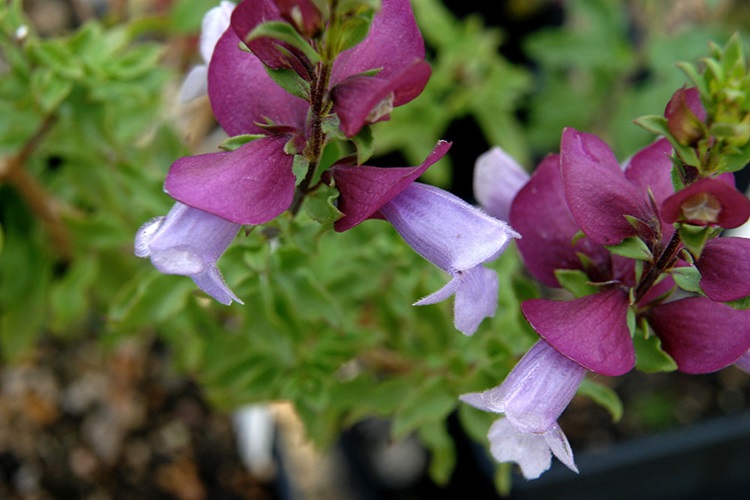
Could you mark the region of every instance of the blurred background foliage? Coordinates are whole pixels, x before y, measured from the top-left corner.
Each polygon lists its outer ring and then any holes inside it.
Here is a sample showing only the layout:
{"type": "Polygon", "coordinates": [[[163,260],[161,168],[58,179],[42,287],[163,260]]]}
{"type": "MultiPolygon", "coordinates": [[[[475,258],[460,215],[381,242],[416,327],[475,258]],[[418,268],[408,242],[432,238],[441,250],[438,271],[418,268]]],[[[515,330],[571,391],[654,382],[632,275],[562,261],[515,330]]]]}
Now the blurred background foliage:
{"type": "MultiPolygon", "coordinates": [[[[40,2],[7,1],[0,8],[0,348],[4,364],[30,358],[41,338],[92,339],[107,347],[134,336],[160,339],[167,346],[174,368],[198,382],[211,402],[227,412],[249,402],[291,400],[314,442],[326,446],[336,441],[342,429],[371,416],[388,417],[395,440],[415,433],[433,454],[429,469],[436,482],[447,482],[455,464],[455,448],[445,420],[457,411],[467,433],[482,444],[493,417],[458,404],[458,394],[497,385],[535,338],[519,313],[518,302],[537,293],[524,279],[514,250],[493,264],[502,278],[499,313],[469,339],[453,329],[451,304],[414,308],[411,303],[441,286],[447,278],[411,251],[385,222],[371,221],[341,235],[304,218],[278,220],[242,233],[219,263],[226,279],[246,305],[220,306],[201,294],[187,277],[161,275],[132,252],[134,232],[149,218],[166,213],[173,202],[160,189],[169,165],[180,156],[214,149],[221,141],[206,100],[180,106],[175,97],[184,72],[197,62],[196,39],[203,13],[215,3],[207,0],[72,2],[69,17],[55,24],[37,13],[40,2]]],[[[441,137],[455,142],[449,156],[424,177],[471,201],[471,174],[476,157],[495,144],[504,147],[529,169],[548,152],[557,151],[561,129],[569,125],[604,137],[622,160],[653,138],[631,122],[643,114],[660,114],[672,93],[687,81],[674,63],[707,55],[709,39],[721,44],[749,21],[740,1],[575,0],[506,1],[500,17],[473,10],[480,4],[452,1],[412,0],[434,74],[420,98],[394,111],[391,120],[374,126],[377,165],[418,164],[441,137]]],[[[583,390],[618,417],[620,404],[606,384],[588,383],[583,390]]],[[[497,482],[506,489],[508,468],[503,468],[497,482]]]]}

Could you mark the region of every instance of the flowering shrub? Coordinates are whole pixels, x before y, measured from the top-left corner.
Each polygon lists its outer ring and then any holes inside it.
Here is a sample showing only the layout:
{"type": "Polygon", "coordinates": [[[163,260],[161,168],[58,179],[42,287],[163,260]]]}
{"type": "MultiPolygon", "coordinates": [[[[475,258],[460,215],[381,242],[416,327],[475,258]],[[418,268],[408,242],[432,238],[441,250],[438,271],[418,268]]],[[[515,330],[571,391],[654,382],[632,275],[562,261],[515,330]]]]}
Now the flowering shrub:
{"type": "MultiPolygon", "coordinates": [[[[750,159],[750,79],[738,35],[714,51],[702,69],[681,65],[690,82],[663,101],[664,113],[638,119],[642,129],[656,136],[621,164],[607,142],[574,122],[557,131],[560,145],[528,173],[513,158],[528,153],[518,140],[493,148],[475,160],[474,196],[481,209],[443,188],[439,165],[448,163],[453,142],[440,139],[447,119],[472,112],[493,142],[518,132],[511,105],[528,75],[479,50],[475,62],[452,72],[456,48],[485,40],[470,28],[437,34],[436,26],[459,26],[435,2],[399,0],[245,0],[236,4],[223,1],[202,17],[198,62],[180,84],[179,105],[202,103],[209,108],[221,135],[205,153],[188,152],[163,121],[145,131],[127,121],[145,109],[158,111],[168,73],[158,66],[159,47],[93,23],[59,42],[27,35],[19,1],[1,15],[9,80],[0,90],[19,103],[32,103],[32,113],[8,100],[4,108],[20,115],[18,131],[3,136],[3,201],[15,210],[3,212],[4,250],[2,287],[3,313],[3,350],[23,352],[15,337],[30,345],[41,324],[23,325],[23,319],[48,308],[42,285],[50,285],[51,331],[85,327],[93,304],[107,305],[105,328],[114,336],[155,331],[173,350],[176,364],[196,377],[216,405],[231,410],[250,402],[290,399],[314,442],[330,446],[343,428],[373,415],[390,417],[395,440],[415,433],[432,452],[430,471],[435,481],[449,480],[456,454],[445,421],[455,412],[471,437],[485,440],[497,462],[516,462],[526,478],[536,478],[550,467],[552,455],[577,472],[573,451],[558,419],[578,391],[592,396],[618,416],[618,399],[596,376],[619,377],[633,370],[709,373],[734,364],[747,371],[750,339],[750,240],[726,234],[750,219],[750,200],[736,188],[734,176],[750,159]],[[65,165],[59,181],[50,182],[51,194],[27,175],[27,163],[38,166],[54,158],[65,165]],[[408,159],[393,167],[376,154],[379,138],[408,159]],[[102,163],[116,170],[93,183],[75,170],[102,163]],[[19,278],[15,268],[37,268],[37,282],[19,278]],[[150,260],[151,267],[123,253],[125,247],[150,260]],[[30,237],[20,236],[33,219],[41,222],[30,237]],[[437,49],[431,61],[420,28],[437,49]],[[415,11],[429,21],[419,27],[415,11]],[[453,95],[465,86],[472,95],[453,95]]],[[[507,489],[508,468],[500,467],[499,487],[507,489]]]]}

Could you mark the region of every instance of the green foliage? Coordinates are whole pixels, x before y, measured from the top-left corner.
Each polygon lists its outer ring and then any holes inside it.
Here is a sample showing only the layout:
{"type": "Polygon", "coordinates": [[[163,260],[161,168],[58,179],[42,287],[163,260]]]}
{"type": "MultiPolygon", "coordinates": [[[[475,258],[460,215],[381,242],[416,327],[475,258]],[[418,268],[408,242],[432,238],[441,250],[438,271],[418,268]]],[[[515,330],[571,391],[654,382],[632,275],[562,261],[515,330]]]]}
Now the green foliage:
{"type": "Polygon", "coordinates": [[[563,127],[573,127],[602,136],[613,148],[618,157],[624,158],[651,141],[653,136],[630,124],[636,117],[649,114],[661,114],[673,92],[687,82],[675,64],[681,60],[694,60],[704,55],[711,38],[726,38],[729,33],[726,27],[714,22],[700,23],[688,18],[683,25],[666,26],[666,21],[677,4],[640,0],[629,4],[604,0],[582,0],[566,4],[565,21],[559,28],[548,28],[530,36],[526,43],[527,53],[539,67],[540,90],[530,101],[529,139],[534,150],[541,154],[559,149],[560,132],[563,127]]]}

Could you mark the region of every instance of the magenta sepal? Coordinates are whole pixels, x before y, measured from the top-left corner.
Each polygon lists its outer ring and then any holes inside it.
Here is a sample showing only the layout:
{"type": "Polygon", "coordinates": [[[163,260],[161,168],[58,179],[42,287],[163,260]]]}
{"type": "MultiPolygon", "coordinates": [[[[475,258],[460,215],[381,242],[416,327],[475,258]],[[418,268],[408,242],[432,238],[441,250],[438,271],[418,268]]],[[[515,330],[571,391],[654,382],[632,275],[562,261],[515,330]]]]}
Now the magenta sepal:
{"type": "Polygon", "coordinates": [[[647,317],[650,326],[661,340],[663,349],[673,358],[682,372],[697,374],[713,372],[721,369],[733,363],[750,348],[750,311],[735,309],[727,305],[702,297],[691,297],[659,305],[648,312],[647,317]]]}
{"type": "Polygon", "coordinates": [[[591,371],[608,376],[617,376],[625,374],[632,369],[635,363],[635,353],[630,333],[627,324],[628,296],[622,289],[610,289],[572,300],[564,301],[541,299],[533,299],[523,302],[521,306],[523,314],[537,333],[562,354],[591,371]]]}
{"type": "Polygon", "coordinates": [[[430,66],[424,61],[425,53],[424,42],[415,20],[409,0],[383,0],[380,11],[374,17],[367,37],[360,43],[340,54],[333,65],[331,94],[334,102],[334,111],[341,119],[342,129],[348,137],[355,135],[365,123],[373,123],[388,116],[389,107],[397,107],[409,102],[421,93],[431,74],[430,66]],[[377,70],[377,75],[367,77],[361,74],[377,70]],[[393,95],[391,104],[389,94],[393,95]]]}
{"type": "Polygon", "coordinates": [[[654,215],[647,203],[646,193],[642,193],[628,180],[608,145],[595,135],[583,133],[567,127],[563,132],[560,150],[561,174],[565,196],[571,213],[582,230],[592,241],[604,245],[618,244],[625,238],[637,235],[636,230],[624,216],[630,216],[649,224],[654,215]]]}
{"type": "MultiPolygon", "coordinates": [[[[231,28],[240,40],[244,42],[257,58],[270,68],[277,69],[285,68],[293,70],[303,78],[309,80],[311,76],[308,70],[312,69],[312,65],[298,49],[289,44],[275,38],[259,37],[249,41],[247,39],[251,32],[262,23],[272,21],[288,22],[274,0],[244,0],[234,10],[231,20],[231,28]]],[[[225,77],[229,77],[229,73],[225,77]]]]}
{"type": "Polygon", "coordinates": [[[205,154],[180,158],[172,166],[165,182],[165,191],[180,202],[239,224],[260,224],[275,218],[289,207],[293,199],[295,187],[295,177],[292,171],[293,155],[284,153],[283,146],[290,138],[283,136],[272,136],[258,139],[244,145],[234,151],[205,154]]]}
{"type": "Polygon", "coordinates": [[[578,253],[583,253],[600,267],[606,267],[610,259],[608,250],[586,238],[580,238],[573,246],[572,241],[580,229],[569,209],[563,193],[559,156],[550,154],[538,166],[529,180],[516,195],[510,208],[510,222],[513,228],[524,237],[516,242],[526,265],[535,278],[546,285],[553,287],[560,287],[554,273],[555,269],[581,269],[582,265],[578,253]]]}
{"type": "Polygon", "coordinates": [[[215,48],[209,65],[208,76],[208,91],[212,109],[217,120],[224,130],[231,136],[243,134],[261,134],[266,132],[257,123],[265,124],[268,119],[276,125],[289,126],[299,130],[304,130],[308,103],[303,99],[293,96],[272,81],[261,61],[253,54],[239,48],[240,40],[230,28],[221,37],[215,48]]]}
{"type": "Polygon", "coordinates": [[[430,77],[431,71],[429,64],[422,60],[415,60],[412,64],[390,78],[384,78],[379,75],[374,76],[354,75],[335,85],[331,90],[331,97],[334,105],[333,110],[341,120],[341,130],[349,137],[355,136],[365,124],[388,119],[393,108],[405,104],[421,93],[430,77]]]}
{"type": "Polygon", "coordinates": [[[727,229],[738,227],[746,222],[750,216],[750,200],[736,189],[733,185],[728,183],[725,176],[715,179],[707,178],[701,179],[682,190],[667,198],[662,205],[662,216],[666,222],[673,223],[678,221],[698,225],[715,225],[727,229]],[[695,220],[687,217],[682,208],[685,201],[692,196],[698,196],[702,194],[708,195],[715,201],[719,203],[720,207],[716,220],[695,220]]]}
{"type": "Polygon", "coordinates": [[[445,155],[451,146],[451,142],[439,141],[435,147],[422,164],[414,167],[402,167],[386,168],[367,166],[347,166],[341,165],[332,167],[326,174],[333,177],[340,195],[338,201],[338,209],[345,215],[334,223],[334,229],[339,232],[348,230],[365,220],[376,215],[379,209],[396,196],[415,180],[428,168],[445,155]]]}
{"type": "Polygon", "coordinates": [[[738,237],[720,237],[708,241],[696,265],[701,274],[700,285],[707,296],[714,301],[723,302],[738,300],[750,295],[750,239],[738,237]]]}

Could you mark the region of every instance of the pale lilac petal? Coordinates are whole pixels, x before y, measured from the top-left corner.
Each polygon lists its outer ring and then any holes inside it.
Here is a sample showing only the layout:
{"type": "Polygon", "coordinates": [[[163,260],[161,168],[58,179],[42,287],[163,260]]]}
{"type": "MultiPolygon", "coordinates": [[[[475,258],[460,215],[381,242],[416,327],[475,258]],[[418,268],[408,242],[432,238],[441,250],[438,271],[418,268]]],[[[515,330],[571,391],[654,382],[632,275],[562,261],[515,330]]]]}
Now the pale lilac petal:
{"type": "Polygon", "coordinates": [[[380,212],[396,229],[403,238],[415,251],[440,268],[453,273],[470,269],[498,255],[517,234],[504,222],[493,218],[455,196],[438,188],[414,182],[392,200],[380,208],[380,212]]]}
{"type": "Polygon", "coordinates": [[[636,231],[625,216],[631,216],[650,224],[655,215],[647,203],[647,195],[639,190],[627,179],[610,148],[600,139],[594,135],[582,133],[567,127],[563,132],[561,144],[561,175],[568,206],[574,218],[585,234],[595,242],[604,245],[612,245],[620,243],[624,238],[636,235],[636,231]]]}
{"type": "Polygon", "coordinates": [[[216,263],[238,232],[241,226],[200,210],[176,203],[167,215],[150,220],[139,229],[135,241],[135,254],[140,257],[149,257],[156,268],[164,274],[176,274],[191,277],[200,288],[221,303],[228,305],[233,301],[242,303],[227,286],[217,268],[216,263]]]}
{"type": "Polygon", "coordinates": [[[231,14],[235,7],[235,3],[223,0],[219,5],[209,10],[203,18],[199,46],[199,50],[205,63],[208,63],[211,59],[214,50],[220,38],[230,25],[231,14]]]}
{"type": "Polygon", "coordinates": [[[288,137],[272,136],[255,140],[233,151],[206,154],[181,158],[173,164],[165,182],[165,190],[173,197],[183,203],[240,224],[260,224],[276,217],[291,205],[295,188],[295,177],[292,171],[293,156],[282,151],[288,137]]]}
{"type": "Polygon", "coordinates": [[[459,287],[461,283],[461,275],[456,275],[444,286],[438,290],[414,303],[413,305],[417,306],[432,305],[444,301],[453,295],[459,287]]]}
{"type": "Polygon", "coordinates": [[[561,354],[543,340],[539,340],[518,363],[501,385],[500,394],[494,394],[493,397],[502,396],[505,416],[522,432],[535,433],[543,433],[551,429],[576,392],[586,372],[584,368],[561,354]]]}
{"type": "Polygon", "coordinates": [[[696,264],[701,273],[700,285],[707,296],[714,301],[725,302],[738,300],[750,295],[750,239],[735,237],[720,237],[708,241],[705,246],[700,258],[696,264]]]}
{"type": "Polygon", "coordinates": [[[470,393],[460,396],[460,400],[482,410],[497,413],[505,413],[514,426],[523,432],[540,434],[552,429],[561,413],[567,406],[576,392],[586,372],[583,367],[559,353],[545,341],[540,339],[524,356],[511,371],[501,385],[479,393],[470,393]]]}
{"type": "Polygon", "coordinates": [[[620,289],[610,289],[577,299],[565,301],[541,299],[528,300],[522,303],[522,312],[536,332],[561,353],[589,370],[608,376],[619,376],[631,370],[635,363],[635,353],[630,333],[627,324],[627,312],[629,305],[627,293],[620,289]]]}
{"type": "Polygon", "coordinates": [[[179,99],[180,103],[186,103],[207,94],[208,88],[207,84],[208,72],[208,65],[200,65],[192,68],[185,78],[181,87],[179,99]]]}
{"type": "Polygon", "coordinates": [[[737,361],[750,347],[750,310],[739,310],[704,297],[691,297],[655,306],[647,315],[650,326],[662,341],[662,347],[676,362],[680,371],[694,374],[707,373],[719,370],[737,361]]]}
{"type": "Polygon", "coordinates": [[[414,305],[418,306],[434,304],[445,300],[455,293],[454,314],[454,325],[458,330],[467,335],[475,333],[479,325],[485,318],[494,316],[497,308],[499,283],[497,273],[482,266],[477,266],[466,271],[457,273],[449,283],[437,291],[417,301],[414,305]]]}
{"type": "Polygon", "coordinates": [[[550,430],[543,434],[545,440],[554,455],[565,465],[571,470],[578,473],[577,467],[575,464],[572,450],[566,436],[556,423],[550,430]]]}
{"type": "Polygon", "coordinates": [[[467,335],[471,335],[476,331],[483,320],[494,316],[498,307],[499,283],[497,273],[480,265],[460,273],[457,277],[461,280],[455,294],[454,311],[454,325],[456,329],[467,335]]]}
{"type": "Polygon", "coordinates": [[[473,187],[474,195],[481,206],[492,216],[502,220],[510,221],[510,210],[513,200],[518,192],[530,179],[529,174],[509,155],[499,147],[494,147],[487,152],[479,156],[475,164],[473,180],[473,187]]]}
{"type": "Polygon", "coordinates": [[[747,351],[739,357],[735,362],[734,365],[738,368],[745,372],[750,374],[750,351],[747,351]]]}
{"type": "Polygon", "coordinates": [[[489,430],[488,435],[490,442],[490,451],[495,460],[501,463],[514,462],[519,465],[523,474],[526,479],[536,479],[550,467],[552,454],[544,435],[524,433],[518,430],[505,418],[500,418],[493,423],[489,430]]]}

